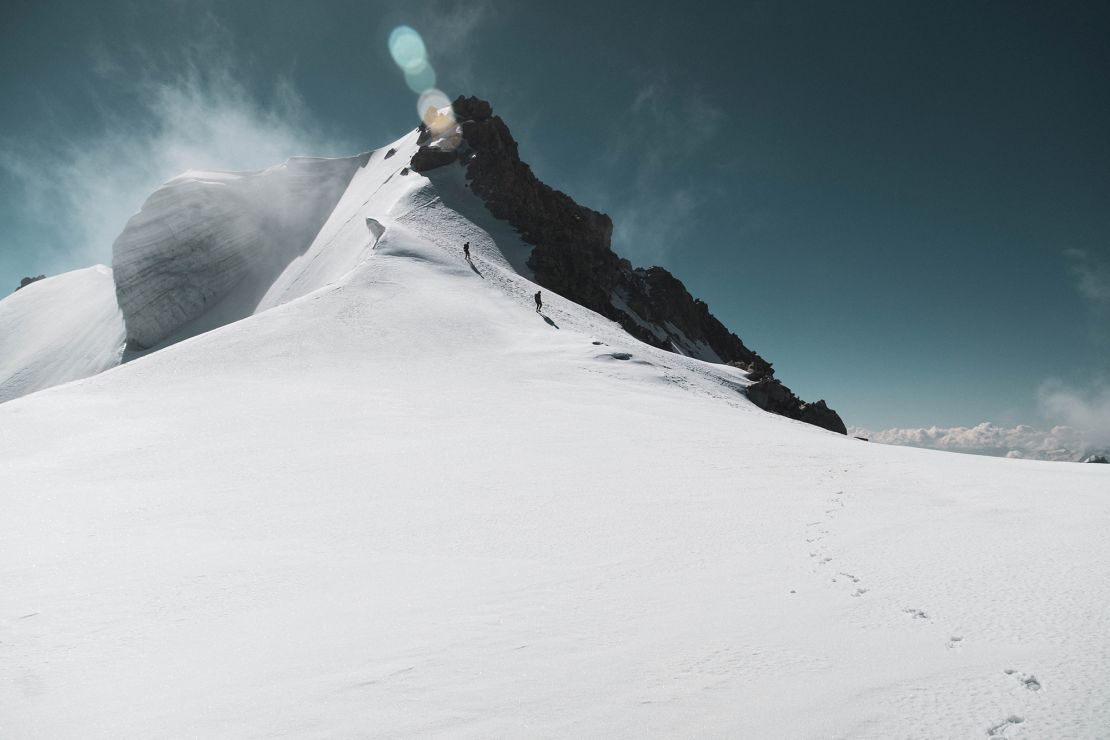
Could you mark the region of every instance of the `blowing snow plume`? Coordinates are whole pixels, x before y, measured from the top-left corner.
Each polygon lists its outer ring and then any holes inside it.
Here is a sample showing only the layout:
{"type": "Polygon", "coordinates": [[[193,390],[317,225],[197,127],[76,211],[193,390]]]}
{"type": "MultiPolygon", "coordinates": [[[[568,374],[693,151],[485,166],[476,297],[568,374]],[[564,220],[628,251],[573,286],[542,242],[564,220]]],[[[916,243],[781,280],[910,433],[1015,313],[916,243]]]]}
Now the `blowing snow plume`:
{"type": "Polygon", "coordinates": [[[42,270],[52,274],[96,262],[109,263],[112,243],[149,194],[171,178],[189,170],[245,171],[263,169],[297,154],[323,155],[349,148],[320,133],[328,128],[315,121],[291,83],[280,75],[270,89],[260,93],[248,88],[235,74],[242,63],[229,48],[231,42],[211,43],[194,48],[171,62],[156,62],[154,56],[98,58],[96,68],[118,95],[135,102],[126,116],[106,107],[97,108],[101,117],[87,138],[51,135],[49,148],[32,141],[0,140],[0,164],[22,183],[25,212],[39,223],[42,270]]]}
{"type": "Polygon", "coordinates": [[[113,263],[117,296],[126,323],[128,337],[139,349],[177,341],[251,315],[275,281],[296,257],[304,253],[333,211],[358,166],[367,160],[361,156],[338,159],[295,158],[261,172],[237,173],[190,171],[170,181],[150,196],[113,244],[113,263]]]}

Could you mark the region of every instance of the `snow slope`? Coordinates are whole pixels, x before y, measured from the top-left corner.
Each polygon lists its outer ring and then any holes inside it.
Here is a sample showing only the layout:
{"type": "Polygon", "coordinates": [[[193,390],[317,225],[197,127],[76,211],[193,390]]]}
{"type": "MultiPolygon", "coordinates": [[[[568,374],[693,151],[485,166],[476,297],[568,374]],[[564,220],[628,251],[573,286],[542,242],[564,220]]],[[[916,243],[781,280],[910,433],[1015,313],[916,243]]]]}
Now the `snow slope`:
{"type": "Polygon", "coordinates": [[[512,269],[515,246],[482,216],[452,173],[400,174],[408,156],[378,152],[358,172],[310,247],[275,280],[255,315],[168,347],[113,371],[0,405],[0,737],[756,737],[761,738],[1106,737],[1110,718],[1110,550],[1104,537],[1110,509],[1110,467],[1000,460],[867,444],[759,411],[738,393],[739,372],[644,346],[603,318],[547,293],[542,315],[530,303],[536,286],[512,269]],[[459,245],[468,239],[475,262],[463,262],[459,245]]]}
{"type": "Polygon", "coordinates": [[[0,403],[44,388],[97,374],[119,364],[124,344],[123,320],[116,303],[112,271],[103,264],[37,281],[0,300],[0,403]]]}

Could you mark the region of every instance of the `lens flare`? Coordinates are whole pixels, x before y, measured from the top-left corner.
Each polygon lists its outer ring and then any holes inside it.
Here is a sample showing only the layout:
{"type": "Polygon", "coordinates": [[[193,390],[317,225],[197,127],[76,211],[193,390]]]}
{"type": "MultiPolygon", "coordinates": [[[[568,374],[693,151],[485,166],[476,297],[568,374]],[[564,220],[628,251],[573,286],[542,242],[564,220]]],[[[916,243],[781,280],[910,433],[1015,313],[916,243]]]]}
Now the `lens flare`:
{"type": "Polygon", "coordinates": [[[415,70],[405,70],[404,75],[406,83],[413,92],[420,94],[429,89],[436,87],[436,73],[430,63],[425,62],[423,66],[415,70]]]}
{"type": "Polygon", "coordinates": [[[418,100],[417,109],[421,119],[435,135],[442,135],[453,129],[455,122],[453,112],[450,101],[444,92],[433,88],[423,91],[418,100]]]}
{"type": "Polygon", "coordinates": [[[418,95],[417,112],[423,123],[438,140],[434,146],[451,149],[458,145],[461,136],[458,131],[452,106],[447,95],[436,87],[437,77],[435,71],[427,57],[427,49],[419,33],[409,26],[403,25],[393,29],[389,36],[388,45],[391,56],[403,73],[408,87],[418,95]]]}
{"type": "Polygon", "coordinates": [[[394,29],[390,34],[388,44],[391,56],[397,65],[405,72],[417,72],[427,64],[427,52],[426,47],[419,33],[411,27],[402,25],[394,29]]]}

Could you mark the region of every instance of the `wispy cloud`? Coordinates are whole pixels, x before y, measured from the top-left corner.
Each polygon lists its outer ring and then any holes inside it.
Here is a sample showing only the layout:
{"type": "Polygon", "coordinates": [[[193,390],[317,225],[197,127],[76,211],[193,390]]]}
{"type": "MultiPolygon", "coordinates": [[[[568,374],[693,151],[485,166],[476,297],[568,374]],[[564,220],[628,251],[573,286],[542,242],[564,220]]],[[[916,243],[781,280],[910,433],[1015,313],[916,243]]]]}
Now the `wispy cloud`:
{"type": "Polygon", "coordinates": [[[667,261],[668,256],[680,246],[691,219],[697,218],[711,193],[705,183],[674,174],[683,171],[691,160],[707,155],[718,142],[725,122],[725,113],[697,91],[679,91],[664,76],[640,87],[624,110],[620,111],[608,143],[604,166],[626,172],[627,187],[617,194],[599,193],[597,199],[602,208],[608,210],[614,221],[615,249],[638,263],[655,264],[667,261]]]}
{"type": "Polygon", "coordinates": [[[119,98],[135,101],[133,110],[101,109],[101,121],[92,121],[85,129],[96,132],[81,138],[66,137],[60,130],[44,130],[35,141],[0,139],[0,165],[21,182],[25,209],[59,247],[43,256],[43,271],[58,271],[111,260],[111,244],[144,199],[163,182],[189,169],[253,170],[276,164],[293,155],[320,155],[348,153],[322,133],[291,83],[280,75],[273,78],[267,90],[252,89],[234,73],[244,63],[232,49],[229,37],[211,20],[203,41],[193,44],[173,59],[156,50],[133,48],[117,55],[95,46],[90,51],[90,64],[119,98]]]}
{"type": "Polygon", "coordinates": [[[688,223],[697,216],[699,208],[698,194],[693,188],[675,188],[642,194],[640,198],[624,202],[613,209],[615,250],[620,254],[628,257],[638,265],[649,266],[665,263],[670,253],[681,246],[684,233],[688,231],[688,223]]]}
{"type": "Polygon", "coordinates": [[[1110,303],[1110,262],[1097,262],[1086,250],[1074,249],[1067,249],[1064,254],[1069,260],[1072,273],[1076,279],[1079,292],[1088,300],[1099,303],[1110,303]]]}
{"type": "Polygon", "coordinates": [[[478,35],[483,26],[492,22],[506,10],[497,6],[493,0],[438,0],[424,6],[415,23],[428,45],[432,60],[438,70],[462,89],[455,91],[446,91],[451,98],[460,93],[469,93],[475,82],[473,60],[477,51],[478,35]]]}
{"type": "Polygon", "coordinates": [[[1070,273],[1075,281],[1076,289],[1087,305],[1093,336],[1096,342],[1100,344],[1110,342],[1110,260],[1098,259],[1085,250],[1079,249],[1066,249],[1064,253],[1070,273]]]}
{"type": "Polygon", "coordinates": [[[618,148],[640,154],[648,164],[657,164],[670,158],[690,156],[709,145],[720,131],[726,114],[697,92],[680,92],[663,78],[646,85],[639,90],[629,109],[627,117],[622,120],[622,130],[626,133],[617,140],[618,148]],[[660,141],[666,142],[667,147],[655,147],[645,150],[638,145],[646,141],[660,141]]]}

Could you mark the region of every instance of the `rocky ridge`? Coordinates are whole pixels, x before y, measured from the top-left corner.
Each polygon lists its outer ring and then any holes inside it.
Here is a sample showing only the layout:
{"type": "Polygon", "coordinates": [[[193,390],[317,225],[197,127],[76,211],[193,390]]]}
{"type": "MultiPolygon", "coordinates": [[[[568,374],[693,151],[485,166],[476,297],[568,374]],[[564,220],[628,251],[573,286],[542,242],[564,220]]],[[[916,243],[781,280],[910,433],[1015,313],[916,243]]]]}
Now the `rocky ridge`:
{"type": "Polygon", "coordinates": [[[731,364],[745,371],[755,383],[747,389],[748,398],[765,410],[845,434],[847,429],[838,414],[821,401],[805,403],[774,377],[773,365],[748,347],[710,312],[706,303],[693,297],[678,278],[662,267],[637,268],[610,249],[613,225],[609,216],[578,204],[569,196],[541,182],[519,155],[518,146],[508,127],[486,101],[461,95],[452,105],[462,136],[454,149],[431,143],[431,132],[422,132],[420,149],[411,159],[411,168],[419,173],[456,163],[463,165],[471,190],[482,199],[493,216],[508,221],[533,248],[527,263],[538,284],[619,323],[628,333],[653,346],[710,361],[731,364]]]}

